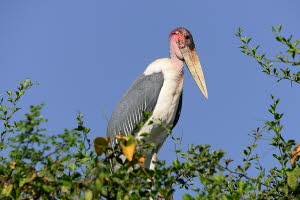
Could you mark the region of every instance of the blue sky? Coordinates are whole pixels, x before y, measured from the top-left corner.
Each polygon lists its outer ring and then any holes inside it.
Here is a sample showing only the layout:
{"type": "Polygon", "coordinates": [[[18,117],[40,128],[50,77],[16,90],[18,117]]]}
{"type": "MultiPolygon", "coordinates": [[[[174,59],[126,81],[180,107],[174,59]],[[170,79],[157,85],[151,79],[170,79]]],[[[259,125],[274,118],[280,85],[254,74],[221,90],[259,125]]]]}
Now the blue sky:
{"type": "MultiPolygon", "coordinates": [[[[87,124],[92,129],[91,138],[105,135],[107,122],[104,116],[109,117],[123,94],[138,75],[142,73],[149,63],[159,58],[168,57],[169,48],[168,37],[171,30],[178,27],[185,27],[192,33],[205,75],[209,96],[206,101],[187,70],[185,78],[183,108],[181,118],[174,132],[174,136],[183,136],[183,145],[192,144],[211,144],[213,149],[222,149],[235,159],[241,159],[242,148],[251,142],[250,138],[245,134],[263,124],[264,120],[271,118],[266,109],[271,102],[269,97],[270,93],[282,99],[279,109],[284,112],[285,136],[300,141],[299,105],[300,99],[299,86],[290,87],[288,82],[278,83],[260,72],[260,67],[249,57],[242,55],[237,47],[241,44],[234,35],[238,27],[245,29],[247,35],[253,37],[256,44],[263,43],[262,48],[273,55],[278,47],[270,30],[271,25],[283,24],[283,32],[292,34],[300,40],[299,12],[300,2],[295,0],[285,1],[273,0],[233,1],[150,1],[144,2],[136,0],[132,1],[80,1],[76,0],[56,1],[34,1],[0,1],[0,87],[2,92],[17,87],[17,82],[28,78],[41,84],[32,89],[21,102],[25,112],[29,105],[47,103],[42,113],[49,121],[47,128],[51,134],[61,132],[63,128],[72,128],[75,124],[74,118],[78,110],[84,113],[87,124]]],[[[172,139],[168,138],[159,155],[161,159],[171,162],[175,158],[172,139]]],[[[266,165],[271,166],[273,162],[269,155],[274,150],[270,147],[260,147],[259,150],[266,165]]]]}

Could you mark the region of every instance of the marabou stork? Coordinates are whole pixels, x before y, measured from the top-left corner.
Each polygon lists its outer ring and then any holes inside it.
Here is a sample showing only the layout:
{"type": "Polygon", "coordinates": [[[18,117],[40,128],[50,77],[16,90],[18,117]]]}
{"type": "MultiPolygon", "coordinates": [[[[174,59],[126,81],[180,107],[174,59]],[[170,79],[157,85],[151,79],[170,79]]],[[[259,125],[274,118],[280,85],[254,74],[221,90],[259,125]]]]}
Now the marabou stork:
{"type": "MultiPolygon", "coordinates": [[[[115,136],[120,134],[125,135],[129,133],[135,133],[138,127],[137,124],[146,120],[143,112],[148,112],[152,114],[135,135],[136,139],[143,139],[156,145],[153,148],[144,152],[145,161],[144,166],[153,170],[154,166],[153,161],[156,161],[157,155],[168,135],[165,127],[175,128],[180,115],[182,104],[182,92],[184,77],[183,69],[185,62],[190,72],[204,96],[208,99],[208,94],[204,77],[193,39],[191,34],[186,28],[177,28],[171,32],[169,36],[170,46],[170,58],[166,58],[158,59],[151,63],[146,69],[133,83],[124,95],[114,111],[108,124],[107,131],[107,136],[113,139],[115,136]],[[144,138],[141,134],[146,132],[150,135],[144,138]],[[161,124],[164,124],[164,128],[161,124]]],[[[113,148],[117,144],[117,140],[114,139],[111,144],[113,148]]]]}

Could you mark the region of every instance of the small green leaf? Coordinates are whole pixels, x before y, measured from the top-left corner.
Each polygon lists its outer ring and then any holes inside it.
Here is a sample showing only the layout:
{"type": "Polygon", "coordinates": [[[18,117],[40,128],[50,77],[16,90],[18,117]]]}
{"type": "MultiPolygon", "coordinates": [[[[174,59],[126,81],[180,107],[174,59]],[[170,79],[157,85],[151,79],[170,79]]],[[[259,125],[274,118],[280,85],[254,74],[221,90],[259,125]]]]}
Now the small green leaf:
{"type": "Polygon", "coordinates": [[[293,44],[294,48],[295,47],[298,45],[299,41],[300,40],[295,40],[293,44]]]}
{"type": "Polygon", "coordinates": [[[282,24],[279,24],[277,28],[278,32],[280,32],[282,28],[282,24]]]}
{"type": "Polygon", "coordinates": [[[184,194],[183,196],[183,200],[194,200],[194,198],[189,194],[184,194]]]}
{"type": "Polygon", "coordinates": [[[11,96],[12,95],[12,91],[10,90],[11,91],[6,91],[7,94],[11,96]]]}
{"type": "Polygon", "coordinates": [[[289,187],[293,190],[296,190],[299,185],[299,181],[298,180],[300,176],[300,168],[296,167],[298,168],[294,168],[293,171],[287,172],[287,183],[289,187]]]}
{"type": "Polygon", "coordinates": [[[13,188],[13,184],[11,184],[9,185],[4,187],[2,190],[1,194],[6,195],[4,196],[9,196],[11,193],[13,188]]]}
{"type": "Polygon", "coordinates": [[[149,133],[143,132],[145,133],[141,133],[140,136],[145,137],[149,136],[149,133]]]}
{"type": "Polygon", "coordinates": [[[87,190],[85,194],[85,200],[92,200],[93,198],[93,194],[91,190],[87,190]]]}

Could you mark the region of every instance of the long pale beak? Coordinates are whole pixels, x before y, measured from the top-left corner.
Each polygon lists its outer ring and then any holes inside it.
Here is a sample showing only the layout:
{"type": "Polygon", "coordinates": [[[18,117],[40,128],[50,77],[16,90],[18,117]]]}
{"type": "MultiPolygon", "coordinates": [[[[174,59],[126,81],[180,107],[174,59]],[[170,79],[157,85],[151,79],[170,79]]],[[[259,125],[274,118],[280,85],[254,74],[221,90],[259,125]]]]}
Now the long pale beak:
{"type": "Polygon", "coordinates": [[[208,98],[208,94],[207,90],[204,75],[201,66],[200,61],[197,54],[196,49],[190,50],[188,46],[185,47],[180,49],[181,52],[183,56],[187,66],[190,72],[198,86],[201,91],[205,97],[207,100],[208,98]]]}

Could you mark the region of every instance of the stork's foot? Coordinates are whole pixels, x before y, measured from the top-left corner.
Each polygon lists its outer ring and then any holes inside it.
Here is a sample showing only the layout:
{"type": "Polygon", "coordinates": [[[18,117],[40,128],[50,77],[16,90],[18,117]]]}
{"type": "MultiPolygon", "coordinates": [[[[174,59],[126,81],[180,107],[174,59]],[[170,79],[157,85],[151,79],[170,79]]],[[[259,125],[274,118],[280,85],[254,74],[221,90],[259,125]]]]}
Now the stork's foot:
{"type": "Polygon", "coordinates": [[[149,166],[150,170],[153,170],[155,167],[155,163],[153,163],[157,161],[157,153],[154,153],[152,156],[151,163],[150,164],[150,168],[149,166]]]}

